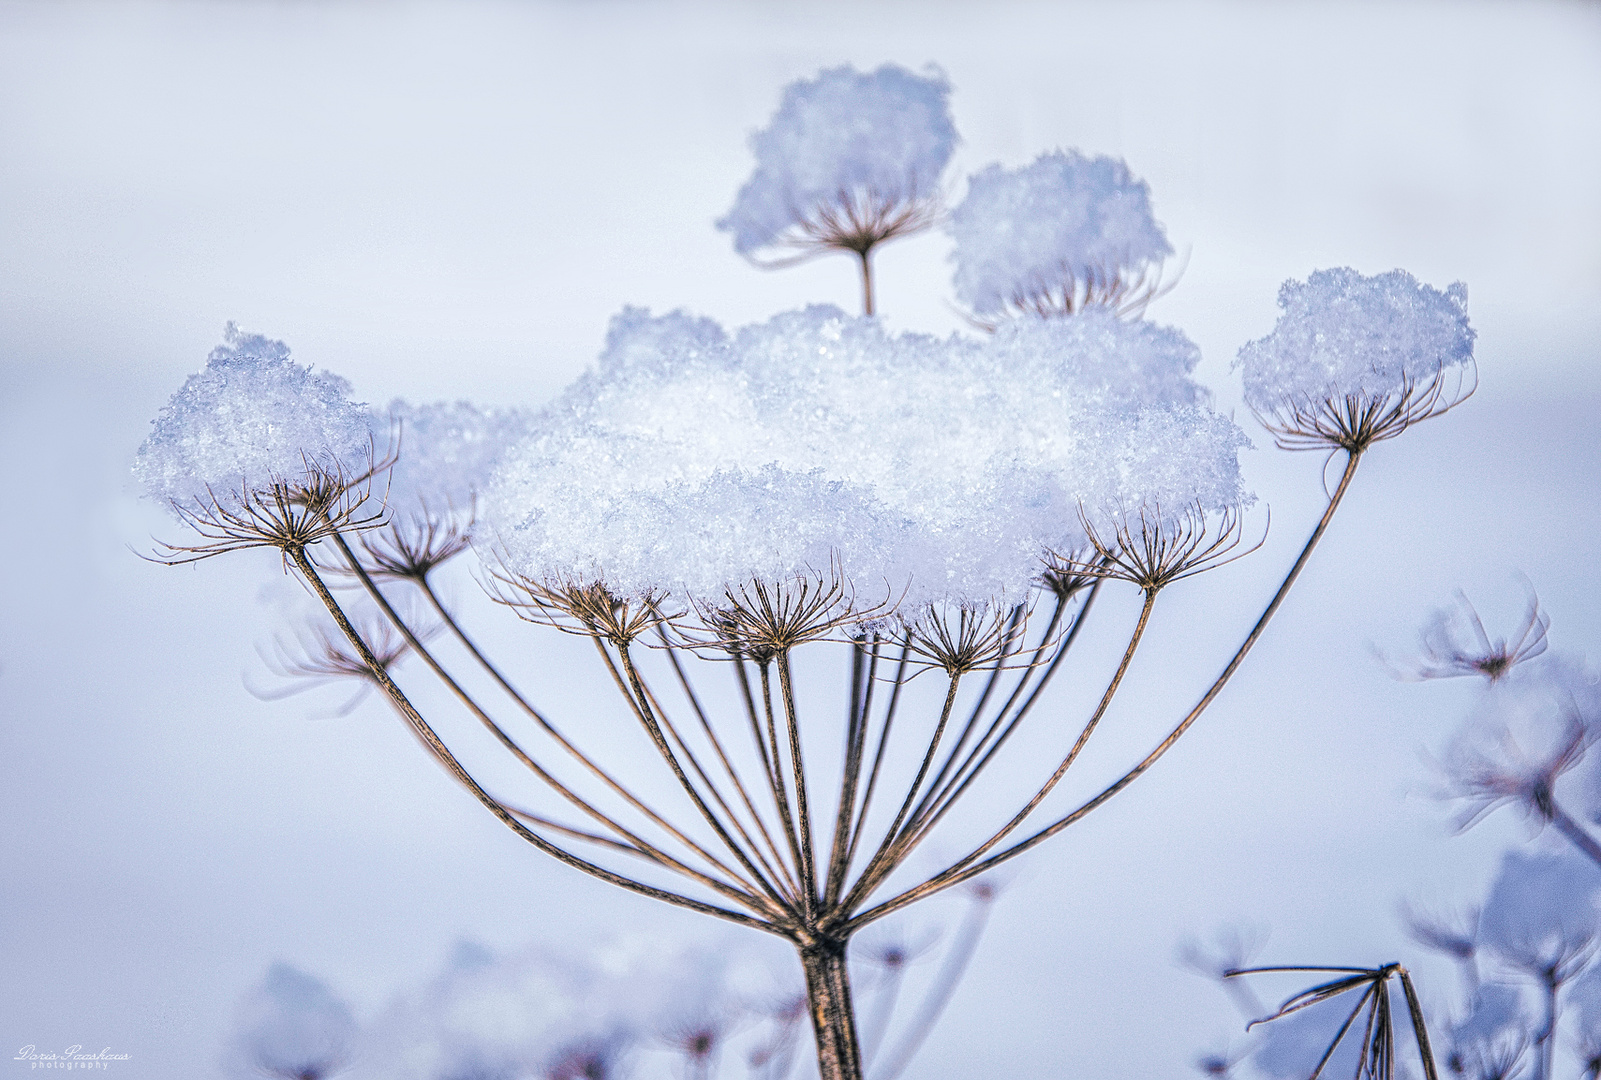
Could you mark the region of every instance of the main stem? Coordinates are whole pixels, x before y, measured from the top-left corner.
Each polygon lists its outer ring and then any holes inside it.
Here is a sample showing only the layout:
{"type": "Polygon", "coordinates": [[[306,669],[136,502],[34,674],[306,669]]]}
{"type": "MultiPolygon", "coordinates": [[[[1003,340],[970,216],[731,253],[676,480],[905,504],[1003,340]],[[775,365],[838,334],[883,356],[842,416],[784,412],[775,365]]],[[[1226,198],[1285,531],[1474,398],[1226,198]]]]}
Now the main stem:
{"type": "Polygon", "coordinates": [[[875,307],[874,290],[870,257],[871,247],[856,251],[859,259],[862,281],[864,315],[871,316],[875,314],[875,307]]]}
{"type": "Polygon", "coordinates": [[[805,976],[809,1006],[816,1040],[818,1064],[821,1080],[862,1080],[862,1067],[846,959],[846,939],[823,938],[798,947],[805,976]]]}

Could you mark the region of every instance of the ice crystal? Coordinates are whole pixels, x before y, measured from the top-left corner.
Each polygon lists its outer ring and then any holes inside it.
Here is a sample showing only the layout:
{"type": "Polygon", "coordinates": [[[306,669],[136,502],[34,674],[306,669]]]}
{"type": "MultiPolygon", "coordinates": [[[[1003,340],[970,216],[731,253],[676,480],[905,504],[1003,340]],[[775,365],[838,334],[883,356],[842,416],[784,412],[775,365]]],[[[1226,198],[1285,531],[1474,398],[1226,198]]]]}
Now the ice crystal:
{"type": "Polygon", "coordinates": [[[1069,296],[1086,285],[1135,279],[1173,252],[1161,226],[1153,220],[1147,184],[1135,177],[1121,160],[1058,150],[1042,155],[1031,164],[1011,171],[995,164],[970,177],[968,196],[950,215],[949,230],[954,238],[955,288],[959,300],[980,316],[999,315],[1011,307],[1030,309],[1040,300],[1066,292],[1069,296]]]}
{"type": "Polygon", "coordinates": [[[367,407],[350,400],[350,386],[343,378],[295,362],[284,343],[242,331],[230,321],[225,328],[224,343],[211,351],[204,370],[189,377],[153,422],[153,429],[138,451],[134,471],[153,498],[183,507],[216,499],[224,505],[239,505],[249,494],[281,481],[292,484],[314,470],[360,472],[368,466],[372,445],[367,407]]]}
{"type": "Polygon", "coordinates": [[[1312,403],[1351,396],[1379,397],[1400,392],[1409,386],[1424,386],[1443,372],[1472,364],[1475,333],[1469,326],[1466,310],[1467,287],[1459,281],[1442,292],[1418,281],[1402,269],[1367,278],[1348,267],[1315,271],[1304,282],[1289,280],[1280,289],[1278,304],[1283,311],[1270,335],[1242,346],[1236,364],[1242,371],[1246,403],[1261,413],[1270,413],[1289,403],[1312,403]]]}
{"type": "Polygon", "coordinates": [[[823,71],[814,79],[790,83],[770,124],[750,138],[757,167],[718,228],[732,233],[737,252],[750,254],[782,241],[790,230],[817,221],[818,213],[906,204],[938,195],[941,175],[958,140],[948,106],[949,82],[936,70],[920,75],[889,63],[866,75],[847,65],[823,71]]]}
{"type": "Polygon", "coordinates": [[[604,584],[622,596],[665,590],[713,600],[731,585],[838,569],[859,589],[920,603],[976,603],[1024,596],[1046,550],[1065,550],[1081,544],[1080,510],[1101,521],[1142,509],[1154,520],[1195,506],[1214,511],[1242,501],[1237,452],[1245,440],[1232,422],[1210,411],[1190,375],[1196,348],[1177,331],[1097,317],[1074,327],[1030,318],[985,341],[890,333],[878,322],[819,305],[728,334],[707,320],[627,309],[614,321],[601,362],[550,407],[532,437],[509,455],[485,499],[484,518],[508,568],[533,579],[604,584]]]}

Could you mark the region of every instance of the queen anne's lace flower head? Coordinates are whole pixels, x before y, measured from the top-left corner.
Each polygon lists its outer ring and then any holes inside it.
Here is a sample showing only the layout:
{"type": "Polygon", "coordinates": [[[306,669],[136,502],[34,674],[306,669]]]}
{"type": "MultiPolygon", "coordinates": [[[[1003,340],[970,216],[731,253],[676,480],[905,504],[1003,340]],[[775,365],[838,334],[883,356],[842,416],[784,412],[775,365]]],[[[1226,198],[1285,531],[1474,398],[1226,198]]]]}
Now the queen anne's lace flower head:
{"type": "Polygon", "coordinates": [[[970,177],[968,196],[950,215],[949,230],[954,238],[955,286],[958,299],[978,316],[987,317],[1018,311],[1070,310],[1087,305],[1120,306],[1145,280],[1148,271],[1174,252],[1161,226],[1153,219],[1147,183],[1134,177],[1122,160],[1059,150],[1047,153],[1018,170],[992,165],[970,177]]]}
{"type": "Polygon", "coordinates": [[[244,332],[229,322],[223,343],[211,351],[205,369],[189,377],[156,418],[151,432],[138,451],[134,471],[152,496],[178,509],[213,503],[236,507],[275,483],[293,484],[316,472],[358,474],[370,466],[373,443],[368,407],[350,400],[350,386],[342,377],[294,362],[284,343],[244,332]]]}
{"type": "Polygon", "coordinates": [[[948,105],[950,84],[936,68],[923,76],[889,63],[865,75],[848,66],[824,70],[814,79],[790,83],[770,124],[750,139],[757,166],[718,228],[733,234],[735,250],[746,255],[786,242],[828,243],[828,234],[852,217],[892,219],[899,210],[939,196],[941,176],[958,140],[948,105]]]}
{"type": "Polygon", "coordinates": [[[1084,543],[1080,510],[1094,523],[1141,509],[1153,517],[1237,506],[1243,499],[1236,454],[1245,441],[1237,426],[1207,409],[1188,372],[1198,358],[1194,346],[1177,331],[1100,317],[1075,327],[1033,318],[985,341],[890,333],[879,323],[820,305],[728,334],[708,321],[627,310],[616,320],[600,363],[551,406],[528,441],[509,454],[484,502],[487,531],[511,570],[534,580],[601,583],[620,596],[675,592],[690,599],[712,599],[744,582],[839,570],[854,586],[916,603],[976,603],[1025,596],[1047,550],[1069,550],[1084,543]]]}

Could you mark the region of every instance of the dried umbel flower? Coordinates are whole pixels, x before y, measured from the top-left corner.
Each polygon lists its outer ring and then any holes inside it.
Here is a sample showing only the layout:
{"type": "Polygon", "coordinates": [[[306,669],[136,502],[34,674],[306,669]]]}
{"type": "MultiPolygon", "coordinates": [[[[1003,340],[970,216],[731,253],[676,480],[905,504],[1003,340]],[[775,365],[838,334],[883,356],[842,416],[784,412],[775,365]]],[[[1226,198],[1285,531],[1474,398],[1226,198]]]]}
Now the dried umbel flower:
{"type": "Polygon", "coordinates": [[[1237,453],[1247,443],[1239,428],[1201,403],[1205,396],[1189,374],[1199,354],[1177,331],[1100,317],[1074,327],[1028,319],[982,342],[888,332],[880,323],[815,306],[728,334],[709,321],[627,311],[615,321],[599,366],[553,404],[533,436],[510,451],[481,505],[480,536],[510,572],[535,580],[602,581],[617,596],[671,595],[679,602],[714,610],[751,582],[793,581],[826,567],[877,603],[886,597],[907,610],[942,604],[1010,607],[1028,597],[1045,553],[1084,547],[1078,505],[1198,505],[1210,514],[1244,502],[1237,453]]]}
{"type": "Polygon", "coordinates": [[[225,326],[224,343],[213,349],[202,372],[190,376],[153,422],[151,432],[139,449],[133,470],[153,498],[177,510],[250,517],[277,486],[291,493],[320,491],[331,478],[353,483],[374,466],[374,438],[367,406],[349,400],[350,385],[340,377],[296,363],[284,343],[244,332],[231,322],[225,326]]]}
{"type": "Polygon", "coordinates": [[[1042,316],[1070,315],[1088,308],[1101,308],[1117,314],[1137,314],[1162,291],[1160,265],[1174,251],[1151,213],[1148,185],[1134,177],[1122,161],[1107,157],[1088,158],[1076,151],[1055,151],[1040,156],[1034,163],[1011,171],[995,164],[970,177],[968,197],[951,213],[948,227],[955,241],[955,294],[980,324],[992,329],[1000,318],[1022,314],[1042,316]]]}
{"type": "Polygon", "coordinates": [[[1422,680],[1474,676],[1481,677],[1493,684],[1506,677],[1517,665],[1543,655],[1547,648],[1548,617],[1540,611],[1538,600],[1531,593],[1526,616],[1516,637],[1491,639],[1477,613],[1460,589],[1456,594],[1457,603],[1454,608],[1437,610],[1420,633],[1422,657],[1415,671],[1403,676],[1422,680]]]}
{"type": "Polygon", "coordinates": [[[958,139],[948,106],[950,85],[936,68],[922,77],[895,65],[885,65],[866,75],[848,66],[824,70],[815,79],[798,81],[786,87],[780,108],[767,127],[750,138],[757,168],[717,228],[733,233],[736,252],[754,259],[769,251],[779,257],[765,265],[783,266],[830,250],[853,252],[861,261],[866,315],[874,310],[869,254],[880,243],[925,229],[937,220],[941,204],[941,176],[958,139]]]}
{"type": "Polygon", "coordinates": [[[1373,443],[1398,435],[1414,423],[1443,413],[1473,393],[1476,375],[1473,357],[1474,332],[1467,323],[1465,286],[1458,282],[1442,292],[1420,282],[1401,269],[1368,278],[1347,267],[1313,272],[1305,282],[1286,281],[1279,293],[1280,316],[1271,334],[1241,348],[1235,365],[1242,370],[1246,401],[1283,448],[1343,450],[1359,454],[1373,443]]]}

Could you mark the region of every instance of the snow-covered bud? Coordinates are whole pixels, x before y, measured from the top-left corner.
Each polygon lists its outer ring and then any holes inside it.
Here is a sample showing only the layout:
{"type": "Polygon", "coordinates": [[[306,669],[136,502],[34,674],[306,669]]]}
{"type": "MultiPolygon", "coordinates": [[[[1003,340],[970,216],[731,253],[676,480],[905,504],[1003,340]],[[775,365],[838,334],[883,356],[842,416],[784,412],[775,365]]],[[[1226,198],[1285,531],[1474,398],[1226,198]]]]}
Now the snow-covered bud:
{"type": "Polygon", "coordinates": [[[733,234],[735,251],[748,256],[770,249],[822,250],[830,248],[863,251],[877,242],[931,225],[941,192],[940,179],[958,140],[948,104],[950,84],[936,68],[923,76],[889,63],[866,75],[849,66],[824,70],[814,79],[789,84],[773,120],[750,139],[757,166],[718,228],[733,234]]]}
{"type": "Polygon", "coordinates": [[[1241,347],[1235,366],[1242,370],[1245,400],[1286,449],[1339,448],[1359,453],[1373,442],[1395,436],[1414,423],[1446,411],[1472,393],[1474,332],[1467,321],[1467,287],[1458,281],[1442,292],[1418,281],[1402,269],[1367,278],[1348,267],[1316,271],[1304,282],[1286,281],[1277,299],[1282,312],[1271,334],[1241,347]]]}
{"type": "Polygon", "coordinates": [[[1157,289],[1152,275],[1173,250],[1151,210],[1148,185],[1135,177],[1121,160],[1058,150],[1042,155],[1031,164],[1011,171],[995,164],[970,177],[968,196],[951,214],[948,228],[955,240],[955,288],[958,300],[982,320],[1025,312],[1047,315],[1069,314],[1085,308],[1102,307],[1117,311],[1141,310],[1157,289]]]}

